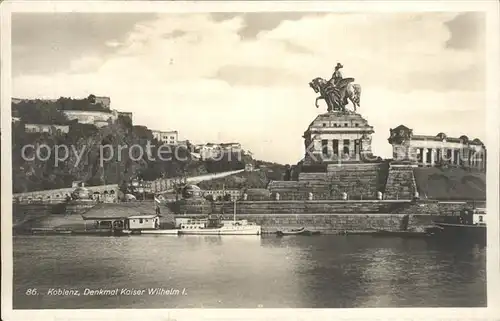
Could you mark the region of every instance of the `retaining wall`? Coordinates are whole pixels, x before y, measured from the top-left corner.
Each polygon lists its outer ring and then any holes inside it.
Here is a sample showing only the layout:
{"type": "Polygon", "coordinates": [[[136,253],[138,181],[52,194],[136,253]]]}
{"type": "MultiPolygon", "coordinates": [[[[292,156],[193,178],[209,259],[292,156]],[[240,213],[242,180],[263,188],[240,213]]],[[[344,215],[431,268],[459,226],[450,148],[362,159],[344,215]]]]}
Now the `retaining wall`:
{"type": "MultiPolygon", "coordinates": [[[[237,219],[244,219],[262,226],[263,233],[273,233],[280,229],[286,229],[304,227],[310,230],[319,231],[325,234],[333,234],[346,231],[352,233],[373,232],[377,230],[387,230],[396,231],[408,229],[409,230],[422,230],[426,227],[432,225],[433,216],[429,215],[382,214],[245,214],[241,215],[237,215],[237,219]]],[[[228,218],[232,217],[229,215],[224,215],[228,218]]],[[[181,214],[175,217],[182,217],[181,214]]]]}

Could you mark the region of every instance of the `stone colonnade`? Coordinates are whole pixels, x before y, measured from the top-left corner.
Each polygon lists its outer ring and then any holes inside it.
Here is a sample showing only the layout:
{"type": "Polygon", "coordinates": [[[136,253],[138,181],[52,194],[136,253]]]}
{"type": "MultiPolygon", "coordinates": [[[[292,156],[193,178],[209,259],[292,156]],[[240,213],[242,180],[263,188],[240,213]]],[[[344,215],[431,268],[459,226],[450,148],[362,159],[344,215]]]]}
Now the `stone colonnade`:
{"type": "Polygon", "coordinates": [[[363,150],[362,141],[361,139],[323,139],[319,141],[318,140],[315,149],[321,153],[324,157],[334,156],[338,157],[347,155],[354,158],[361,154],[363,150]]]}
{"type": "Polygon", "coordinates": [[[432,166],[443,161],[451,165],[459,166],[463,166],[480,169],[486,169],[486,150],[476,151],[472,149],[458,148],[414,148],[419,163],[426,165],[432,166]]]}

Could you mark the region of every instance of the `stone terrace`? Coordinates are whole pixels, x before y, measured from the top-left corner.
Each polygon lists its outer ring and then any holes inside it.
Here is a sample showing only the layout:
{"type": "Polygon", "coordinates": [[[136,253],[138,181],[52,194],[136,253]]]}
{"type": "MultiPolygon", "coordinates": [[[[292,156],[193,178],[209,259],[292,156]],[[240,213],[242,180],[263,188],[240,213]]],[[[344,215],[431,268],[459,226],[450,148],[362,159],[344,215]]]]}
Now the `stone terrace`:
{"type": "Polygon", "coordinates": [[[342,198],[342,193],[347,193],[349,199],[376,199],[378,191],[383,190],[383,186],[385,182],[386,175],[380,164],[345,164],[341,165],[329,164],[326,173],[303,172],[299,174],[299,181],[272,181],[268,187],[272,194],[279,193],[281,200],[307,200],[310,192],[315,200],[338,200],[342,198]]]}

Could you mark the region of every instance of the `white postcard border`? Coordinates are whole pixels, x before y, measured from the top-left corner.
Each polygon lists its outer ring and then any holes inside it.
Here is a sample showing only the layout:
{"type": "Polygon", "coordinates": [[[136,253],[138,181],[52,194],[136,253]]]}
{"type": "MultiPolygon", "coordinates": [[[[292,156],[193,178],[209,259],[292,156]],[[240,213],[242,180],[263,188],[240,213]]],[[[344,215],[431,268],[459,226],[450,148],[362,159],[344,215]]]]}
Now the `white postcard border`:
{"type": "Polygon", "coordinates": [[[500,315],[500,310],[494,306],[500,301],[499,218],[499,157],[500,145],[498,124],[500,120],[498,108],[500,84],[498,70],[500,70],[498,41],[499,33],[498,3],[494,1],[353,1],[346,2],[306,1],[291,2],[287,1],[273,2],[268,1],[236,2],[200,2],[122,1],[8,1],[0,4],[2,41],[1,46],[1,137],[3,148],[1,155],[2,173],[1,185],[2,231],[2,320],[69,320],[150,319],[167,320],[169,316],[177,320],[322,320],[330,319],[343,320],[387,320],[391,319],[404,320],[427,319],[454,320],[492,320],[500,315]],[[81,12],[209,12],[294,11],[396,12],[428,11],[483,11],[487,13],[487,58],[488,63],[487,102],[487,120],[488,136],[486,140],[488,148],[487,209],[490,214],[488,218],[489,223],[487,255],[487,268],[488,308],[415,308],[317,309],[177,309],[163,310],[159,309],[57,310],[12,310],[12,214],[11,128],[11,65],[10,12],[81,12]]]}

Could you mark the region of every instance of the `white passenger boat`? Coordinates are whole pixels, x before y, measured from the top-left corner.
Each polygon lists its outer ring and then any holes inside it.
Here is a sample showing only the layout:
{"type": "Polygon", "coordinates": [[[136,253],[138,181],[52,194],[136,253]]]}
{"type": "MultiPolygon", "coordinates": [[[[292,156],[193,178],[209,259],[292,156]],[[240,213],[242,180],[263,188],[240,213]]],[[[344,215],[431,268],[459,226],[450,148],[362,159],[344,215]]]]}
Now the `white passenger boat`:
{"type": "Polygon", "coordinates": [[[184,223],[180,224],[179,234],[182,235],[261,235],[261,226],[247,221],[248,220],[236,220],[236,202],[235,204],[235,210],[233,216],[233,220],[223,220],[221,216],[211,215],[206,219],[191,219],[184,223]]]}
{"type": "Polygon", "coordinates": [[[152,234],[171,235],[178,235],[178,229],[154,229],[150,230],[142,230],[141,229],[140,234],[152,234]]]}

